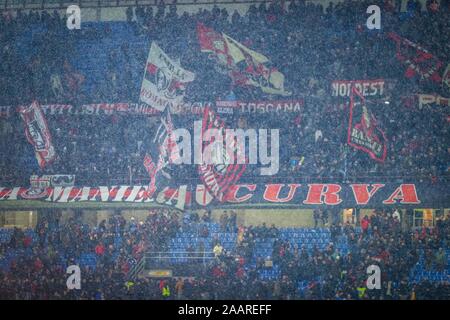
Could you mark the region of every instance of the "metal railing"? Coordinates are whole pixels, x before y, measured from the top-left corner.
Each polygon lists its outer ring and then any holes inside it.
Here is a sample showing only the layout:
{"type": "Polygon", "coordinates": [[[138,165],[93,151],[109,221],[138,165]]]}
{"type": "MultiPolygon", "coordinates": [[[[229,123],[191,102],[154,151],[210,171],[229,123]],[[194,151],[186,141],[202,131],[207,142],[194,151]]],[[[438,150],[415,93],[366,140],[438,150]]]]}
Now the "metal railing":
{"type": "Polygon", "coordinates": [[[159,268],[162,266],[166,267],[172,264],[177,264],[173,260],[179,259],[184,260],[191,262],[200,263],[205,266],[216,258],[214,252],[208,251],[196,251],[192,252],[188,251],[165,251],[163,252],[148,252],[132,267],[128,273],[128,277],[131,279],[135,279],[145,270],[155,268],[159,268]]]}
{"type": "MultiPolygon", "coordinates": [[[[133,6],[158,6],[161,0],[0,0],[0,10],[19,9],[65,9],[70,5],[74,4],[84,8],[124,7],[133,6]]],[[[204,5],[245,4],[249,4],[270,3],[274,0],[164,0],[164,4],[167,6],[174,4],[178,6],[198,6],[204,5]]],[[[329,0],[305,0],[306,3],[322,4],[325,8],[328,4],[329,0]]],[[[288,0],[284,2],[286,7],[292,1],[288,0]]],[[[330,0],[335,4],[342,1],[340,0],[330,0]]],[[[404,12],[407,6],[400,6],[404,12]]],[[[422,6],[422,10],[426,10],[426,6],[422,6]]],[[[407,0],[399,0],[404,2],[407,0]]]]}
{"type": "MultiPolygon", "coordinates": [[[[112,7],[110,8],[118,7],[141,6],[143,7],[148,6],[158,6],[161,0],[71,0],[0,0],[0,7],[2,10],[17,9],[34,9],[38,10],[47,9],[56,9],[60,10],[65,9],[70,5],[77,5],[83,8],[99,8],[112,7]]],[[[191,0],[164,0],[164,5],[169,6],[174,4],[178,6],[192,6],[211,5],[215,4],[219,5],[228,4],[249,4],[268,3],[273,2],[268,0],[197,0],[199,1],[191,0]]],[[[307,2],[319,2],[323,0],[310,0],[307,2]]]]}
{"type": "Polygon", "coordinates": [[[193,262],[200,262],[205,264],[215,258],[214,253],[209,251],[187,251],[182,251],[158,252],[150,252],[144,255],[146,263],[152,262],[157,264],[166,263],[170,263],[174,260],[190,260],[193,262]]]}

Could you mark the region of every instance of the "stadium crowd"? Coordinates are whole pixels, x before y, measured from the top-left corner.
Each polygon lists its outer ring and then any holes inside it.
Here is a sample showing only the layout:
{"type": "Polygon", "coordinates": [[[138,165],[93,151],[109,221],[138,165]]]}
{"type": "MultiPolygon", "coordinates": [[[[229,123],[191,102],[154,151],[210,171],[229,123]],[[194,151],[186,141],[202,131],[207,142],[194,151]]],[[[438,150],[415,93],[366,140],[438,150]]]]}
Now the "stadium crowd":
{"type": "Polygon", "coordinates": [[[205,233],[210,217],[206,213],[200,218],[187,213],[183,219],[176,211],[170,209],[152,210],[145,221],[139,222],[133,218],[127,222],[119,213],[110,216],[109,221],[103,220],[94,228],[80,222],[81,215],[77,214],[63,224],[59,222],[61,215],[56,212],[48,212],[38,223],[35,229],[36,238],[16,228],[8,244],[2,244],[0,257],[12,249],[18,252],[7,268],[0,271],[0,297],[6,299],[63,299],[67,298],[86,299],[207,299],[448,299],[450,295],[448,280],[432,282],[425,280],[415,282],[410,280],[410,270],[416,265],[423,253],[427,269],[442,271],[448,268],[448,261],[443,248],[448,248],[450,239],[450,216],[439,219],[434,228],[424,228],[411,231],[403,231],[397,212],[376,210],[371,217],[362,217],[360,226],[335,222],[327,225],[331,232],[331,240],[323,251],[314,246],[311,250],[293,245],[279,236],[280,230],[274,226],[268,227],[264,224],[256,227],[237,225],[233,215],[223,214],[220,220],[221,230],[238,231],[235,248],[227,252],[221,246],[219,237],[204,247],[204,253],[214,251],[216,257],[207,263],[192,261],[177,265],[185,271],[190,268],[195,271],[194,276],[175,278],[155,279],[130,277],[130,270],[142,256],[144,252],[164,250],[177,232],[205,233]],[[81,253],[96,254],[96,267],[81,267],[81,290],[69,290],[66,285],[66,266],[78,263],[81,253]],[[259,275],[259,271],[272,268],[264,263],[268,257],[259,257],[253,252],[259,246],[257,239],[272,239],[274,243],[270,260],[279,267],[280,273],[276,278],[262,279],[259,275]],[[367,290],[367,267],[374,264],[381,268],[381,290],[367,290]],[[342,254],[335,244],[343,237],[349,244],[349,252],[342,254]],[[298,287],[299,281],[307,284],[301,291],[298,287]],[[196,224],[204,228],[193,228],[196,224]],[[248,290],[236,290],[243,287],[248,290]]]}
{"type": "MultiPolygon", "coordinates": [[[[174,6],[167,7],[162,2],[153,13],[153,7],[128,8],[128,23],[122,26],[127,33],[113,32],[115,22],[99,22],[90,24],[80,30],[68,30],[65,26],[65,19],[57,13],[17,12],[17,16],[4,14],[0,16],[0,59],[0,106],[28,105],[34,98],[42,104],[72,104],[76,107],[88,103],[138,102],[143,70],[151,41],[156,41],[170,57],[179,58],[183,66],[196,74],[196,80],[186,87],[185,101],[194,102],[236,99],[242,101],[260,101],[281,100],[275,95],[265,94],[254,88],[233,85],[229,77],[216,71],[214,63],[199,51],[196,30],[197,23],[201,22],[219,32],[224,32],[256,51],[265,54],[285,76],[285,87],[292,92],[291,100],[304,99],[304,104],[298,112],[247,113],[235,110],[233,114],[220,115],[231,128],[279,128],[281,140],[279,177],[336,177],[343,179],[365,175],[397,177],[402,176],[438,179],[447,173],[450,162],[447,112],[443,108],[408,106],[403,98],[420,93],[448,95],[445,86],[419,77],[405,78],[405,65],[397,61],[395,44],[385,36],[391,30],[426,48],[446,64],[449,60],[449,3],[443,0],[438,8],[429,0],[426,8],[421,8],[419,2],[410,0],[406,12],[399,12],[398,2],[384,1],[379,3],[383,11],[382,30],[369,31],[365,27],[367,1],[348,1],[323,8],[320,3],[291,2],[284,9],[278,2],[251,6],[245,15],[215,7],[210,11],[202,9],[197,13],[177,15],[174,6]],[[330,90],[332,80],[381,79],[386,80],[385,95],[374,100],[372,110],[388,140],[387,158],[383,163],[375,162],[367,154],[347,146],[348,100],[331,97],[330,90]],[[102,62],[93,57],[87,58],[89,67],[80,67],[80,51],[87,50],[85,46],[96,42],[106,51],[99,59],[106,59],[105,69],[94,69],[102,62]]],[[[142,163],[155,127],[152,117],[111,115],[48,115],[48,122],[57,154],[57,160],[42,169],[37,166],[32,148],[25,139],[23,122],[16,113],[7,118],[1,117],[1,176],[4,184],[25,185],[30,174],[68,173],[77,175],[77,181],[83,184],[99,182],[115,183],[148,178],[142,163]]],[[[174,127],[190,128],[199,114],[173,115],[174,127]]],[[[195,166],[187,166],[172,173],[178,179],[197,177],[195,166]]],[[[245,174],[249,179],[259,174],[249,167],[245,174]]]]}
{"type": "MultiPolygon", "coordinates": [[[[232,128],[280,128],[280,171],[274,179],[328,178],[341,181],[381,175],[385,180],[399,177],[438,180],[448,174],[450,163],[448,111],[444,108],[424,107],[404,102],[416,94],[438,94],[448,98],[449,92],[445,85],[417,77],[405,78],[405,66],[396,59],[396,45],[386,36],[391,30],[427,49],[446,65],[449,61],[450,2],[429,0],[423,9],[419,1],[408,0],[406,12],[400,12],[399,1],[346,1],[324,7],[317,2],[291,1],[286,8],[279,2],[251,6],[245,14],[217,8],[178,15],[176,6],[128,7],[126,22],[89,22],[80,30],[67,30],[65,18],[55,11],[4,13],[0,15],[0,186],[27,186],[31,174],[76,174],[76,184],[84,185],[148,183],[148,176],[142,163],[158,126],[158,117],[137,115],[45,114],[58,158],[44,168],[38,167],[32,146],[27,142],[23,121],[16,112],[4,115],[4,107],[26,105],[36,100],[41,104],[72,104],[76,110],[85,104],[138,102],[143,70],[151,42],[156,41],[167,54],[197,76],[186,88],[185,101],[189,103],[223,100],[256,101],[282,100],[277,96],[263,93],[254,88],[235,85],[228,76],[218,72],[214,62],[200,51],[196,30],[198,22],[225,33],[251,49],[264,54],[285,77],[285,87],[293,94],[287,99],[304,102],[299,111],[249,112],[237,109],[219,116],[232,128]],[[371,99],[371,109],[388,140],[387,159],[381,163],[347,145],[348,99],[331,97],[331,83],[336,80],[385,79],[385,95],[371,99]],[[366,9],[369,4],[379,4],[383,11],[382,30],[366,30],[366,9]]],[[[411,281],[410,272],[423,257],[428,270],[448,270],[450,217],[438,221],[435,228],[405,231],[394,211],[377,210],[371,217],[363,217],[359,226],[341,223],[325,212],[314,212],[315,224],[330,230],[331,240],[325,249],[300,247],[285,240],[275,226],[239,226],[234,212],[219,218],[220,231],[238,233],[234,250],[225,249],[219,236],[202,251],[214,253],[210,263],[182,264],[183,268],[196,270],[195,278],[147,279],[134,278],[129,275],[145,252],[168,249],[171,240],[180,232],[191,232],[206,237],[211,216],[189,213],[188,219],[172,209],[154,209],[144,221],[126,220],[118,213],[92,227],[82,222],[81,212],[62,224],[59,212],[41,210],[38,224],[31,234],[16,228],[9,241],[0,245],[0,258],[14,256],[0,271],[0,298],[9,299],[383,299],[449,299],[450,291],[448,281],[411,281]],[[82,267],[81,290],[68,290],[66,266],[76,264],[87,254],[96,256],[95,268],[82,267]],[[261,239],[272,239],[274,243],[270,259],[281,272],[275,279],[260,278],[260,272],[273,267],[266,265],[267,258],[255,255],[261,239]],[[378,264],[382,271],[382,290],[368,290],[365,285],[367,265],[378,264]],[[341,252],[336,244],[342,240],[348,243],[350,252],[341,252]]],[[[171,172],[174,181],[198,180],[197,167],[181,166],[171,172]]],[[[191,128],[200,115],[190,112],[172,115],[175,127],[191,128]]],[[[252,179],[259,174],[250,165],[242,179],[252,179]]]]}

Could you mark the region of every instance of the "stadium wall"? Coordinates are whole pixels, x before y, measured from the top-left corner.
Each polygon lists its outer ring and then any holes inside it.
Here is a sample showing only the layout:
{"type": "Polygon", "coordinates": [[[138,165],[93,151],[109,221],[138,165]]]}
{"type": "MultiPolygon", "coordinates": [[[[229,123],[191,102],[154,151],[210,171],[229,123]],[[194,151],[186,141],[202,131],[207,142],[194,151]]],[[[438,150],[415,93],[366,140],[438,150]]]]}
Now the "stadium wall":
{"type": "MultiPolygon", "coordinates": [[[[151,7],[157,7],[155,0],[145,1],[140,0],[136,1],[119,0],[109,1],[67,1],[63,0],[59,1],[22,1],[0,0],[0,10],[5,14],[10,14],[15,15],[16,10],[20,9],[24,12],[32,11],[51,10],[57,10],[61,15],[65,15],[67,7],[73,4],[79,5],[81,9],[81,22],[100,21],[126,21],[126,10],[128,6],[136,6],[137,3],[142,6],[151,7]]],[[[210,10],[215,6],[227,9],[229,13],[229,20],[235,9],[242,15],[246,12],[251,5],[259,5],[261,2],[267,5],[272,1],[241,1],[237,0],[233,1],[225,0],[223,1],[201,0],[195,3],[191,0],[182,0],[177,2],[176,6],[177,12],[180,15],[186,12],[190,14],[197,13],[200,8],[210,10]]],[[[311,0],[305,2],[309,3],[322,4],[323,8],[327,8],[330,2],[336,4],[345,0],[311,0]]],[[[405,11],[408,0],[401,0],[401,11],[405,11]]],[[[422,5],[422,10],[426,10],[426,0],[418,0],[422,5]]],[[[165,1],[167,11],[173,0],[165,1]]],[[[285,1],[286,8],[292,1],[285,1]]]]}
{"type": "MultiPolygon", "coordinates": [[[[279,228],[294,227],[314,227],[313,210],[309,209],[243,209],[233,210],[213,209],[211,213],[212,220],[218,223],[220,222],[220,217],[224,212],[230,214],[232,211],[237,213],[237,224],[247,226],[258,226],[264,223],[268,226],[274,225],[279,228]]],[[[138,209],[111,210],[73,209],[62,209],[49,212],[52,214],[58,214],[60,223],[65,224],[67,223],[78,214],[81,214],[81,220],[92,227],[96,226],[103,220],[109,221],[109,219],[113,214],[120,213],[129,222],[133,217],[137,223],[145,221],[150,211],[138,209]]],[[[43,213],[39,210],[2,210],[0,213],[0,228],[9,228],[18,227],[23,229],[36,227],[39,216],[43,213]]],[[[450,209],[439,210],[439,214],[436,209],[422,209],[416,208],[412,210],[400,209],[402,228],[407,229],[414,226],[414,211],[429,211],[431,219],[425,222],[421,221],[424,225],[431,226],[435,224],[436,220],[450,214],[450,209]]],[[[329,214],[328,219],[328,225],[338,222],[346,223],[346,216],[343,210],[339,210],[329,214]]],[[[360,209],[359,213],[350,223],[355,225],[359,225],[360,219],[366,215],[370,217],[375,211],[371,209],[360,209]]],[[[196,210],[200,218],[206,210],[201,210],[196,210]]],[[[319,221],[319,226],[323,226],[322,221],[319,221]]],[[[49,214],[47,210],[44,214],[49,214]]]]}
{"type": "Polygon", "coordinates": [[[20,228],[34,228],[36,225],[38,216],[38,212],[34,210],[28,210],[26,211],[0,211],[0,227],[5,228],[19,227],[20,228]]]}

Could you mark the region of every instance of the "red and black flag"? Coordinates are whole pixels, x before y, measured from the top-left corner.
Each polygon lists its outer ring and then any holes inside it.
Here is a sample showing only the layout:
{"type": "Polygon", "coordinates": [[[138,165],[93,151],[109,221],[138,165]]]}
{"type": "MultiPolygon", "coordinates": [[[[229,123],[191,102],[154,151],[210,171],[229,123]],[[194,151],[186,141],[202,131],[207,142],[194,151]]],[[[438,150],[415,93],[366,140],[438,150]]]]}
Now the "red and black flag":
{"type": "Polygon", "coordinates": [[[384,132],[380,129],[374,116],[370,111],[362,94],[353,86],[350,98],[350,111],[348,133],[347,141],[349,145],[359,150],[361,150],[369,154],[372,159],[382,162],[385,160],[387,151],[387,140],[384,132]]]}
{"type": "Polygon", "coordinates": [[[243,149],[239,146],[234,138],[229,139],[225,134],[226,126],[224,122],[217,115],[213,110],[206,108],[204,113],[202,125],[202,145],[201,150],[203,157],[203,161],[207,158],[215,158],[215,161],[211,161],[210,164],[206,161],[202,164],[198,165],[198,170],[201,180],[211,195],[220,202],[226,201],[230,188],[236,184],[246,169],[246,164],[240,164],[235,161],[230,161],[230,159],[237,158],[239,153],[244,153],[243,149]],[[219,130],[225,139],[224,143],[218,143],[213,136],[207,135],[210,129],[215,130],[219,130]],[[219,156],[221,159],[217,161],[219,156]],[[216,149],[221,148],[221,150],[216,149]]]}
{"type": "Polygon", "coordinates": [[[408,66],[404,75],[408,78],[411,78],[417,74],[423,79],[429,79],[435,82],[441,82],[442,78],[439,74],[439,71],[443,64],[438,58],[420,46],[409,40],[400,36],[393,32],[389,32],[388,37],[396,43],[397,53],[396,51],[396,56],[399,61],[408,66]]]}
{"type": "Polygon", "coordinates": [[[197,29],[197,33],[201,52],[208,53],[208,57],[216,62],[216,70],[224,74],[228,74],[235,85],[244,86],[251,86],[260,88],[262,92],[273,95],[278,95],[287,96],[292,95],[290,91],[285,90],[284,85],[285,77],[277,68],[271,66],[271,62],[266,56],[251,49],[227,35],[226,34],[217,32],[212,29],[207,27],[202,24],[198,24],[197,29]]]}

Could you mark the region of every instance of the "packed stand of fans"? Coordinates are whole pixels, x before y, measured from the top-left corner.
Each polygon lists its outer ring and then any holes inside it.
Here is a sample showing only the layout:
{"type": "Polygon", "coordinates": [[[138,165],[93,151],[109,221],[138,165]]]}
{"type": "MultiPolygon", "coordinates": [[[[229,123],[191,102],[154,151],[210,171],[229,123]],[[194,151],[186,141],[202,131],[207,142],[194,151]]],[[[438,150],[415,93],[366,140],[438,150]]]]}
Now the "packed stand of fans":
{"type": "Polygon", "coordinates": [[[437,220],[435,227],[406,231],[402,230],[399,212],[377,210],[371,217],[363,216],[359,227],[325,219],[328,227],[321,230],[330,232],[330,241],[323,248],[298,246],[281,236],[283,229],[265,225],[245,227],[237,224],[235,213],[223,214],[219,222],[219,232],[234,232],[238,234],[235,247],[227,251],[221,245],[222,239],[218,238],[204,248],[204,252],[214,252],[214,258],[204,262],[189,261],[181,266],[191,265],[196,272],[192,275],[160,279],[130,277],[130,271],[146,252],[164,250],[177,232],[192,230],[194,225],[202,226],[197,232],[201,235],[209,232],[208,226],[212,219],[206,212],[201,218],[195,213],[186,220],[173,210],[163,209],[157,215],[153,210],[145,221],[137,222],[134,218],[127,222],[120,214],[112,215],[108,221],[101,221],[94,229],[81,223],[78,215],[61,225],[57,212],[50,212],[46,218],[40,219],[34,231],[35,237],[16,228],[9,242],[1,246],[1,257],[14,250],[16,254],[0,272],[0,297],[7,299],[199,299],[446,299],[450,298],[448,254],[445,250],[449,247],[450,216],[437,220]],[[79,262],[80,256],[87,253],[97,256],[94,266],[82,267],[81,290],[69,290],[66,285],[65,267],[79,262]],[[442,281],[411,281],[411,271],[422,259],[426,269],[446,274],[442,281]],[[369,290],[366,285],[367,269],[371,265],[378,265],[381,271],[381,290],[369,290]],[[258,257],[253,254],[263,239],[273,239],[273,251],[269,257],[258,257]],[[280,273],[271,278],[261,278],[261,272],[277,267],[280,273]],[[348,242],[348,252],[343,252],[337,248],[340,241],[348,242]],[[265,262],[268,258],[274,263],[269,266],[265,262]]]}
{"type": "MultiPolygon", "coordinates": [[[[405,66],[397,61],[395,44],[385,36],[391,30],[426,48],[442,61],[449,63],[449,3],[443,0],[437,10],[432,0],[422,12],[419,2],[410,0],[406,12],[400,12],[397,0],[393,6],[388,0],[379,3],[383,11],[382,29],[370,31],[365,28],[367,6],[379,1],[348,1],[323,7],[319,3],[291,2],[285,9],[277,1],[266,5],[252,5],[245,16],[216,7],[210,11],[201,9],[198,13],[177,15],[173,5],[167,8],[162,2],[157,8],[139,7],[127,9],[127,22],[106,22],[86,23],[81,30],[67,30],[64,18],[56,13],[18,12],[16,17],[0,15],[0,106],[28,105],[34,98],[42,104],[71,104],[75,106],[94,103],[138,102],[143,70],[151,41],[156,41],[170,57],[179,58],[183,66],[196,74],[196,80],[187,86],[185,102],[195,102],[234,99],[242,101],[281,100],[276,96],[262,93],[253,88],[234,86],[228,76],[218,73],[206,54],[200,52],[196,31],[197,23],[201,22],[219,32],[225,33],[256,51],[265,54],[285,77],[285,85],[293,94],[288,99],[304,99],[305,103],[299,112],[244,113],[235,111],[233,115],[221,115],[231,128],[279,128],[281,140],[279,177],[335,177],[343,179],[365,175],[440,178],[447,173],[450,162],[449,147],[449,129],[446,111],[405,107],[403,97],[421,93],[448,95],[448,90],[434,82],[404,77],[405,66]],[[333,80],[374,79],[386,78],[386,96],[373,102],[378,106],[373,111],[388,140],[387,158],[383,164],[374,161],[365,153],[346,146],[348,116],[348,101],[335,102],[329,94],[333,80]]],[[[147,177],[142,162],[156,125],[152,117],[109,115],[46,115],[57,154],[56,161],[42,169],[37,166],[32,148],[26,140],[22,119],[15,113],[8,118],[0,117],[1,153],[0,160],[2,184],[26,185],[30,174],[76,174],[79,184],[139,182],[147,177]]],[[[189,128],[200,115],[173,115],[175,127],[189,128]]],[[[172,174],[179,180],[197,178],[195,166],[186,166],[172,174]]],[[[246,171],[244,179],[258,175],[251,168],[246,171]]]]}
{"type": "Polygon", "coordinates": [[[63,297],[68,292],[57,292],[60,288],[61,283],[55,274],[64,273],[67,266],[80,263],[80,257],[91,254],[95,255],[95,270],[89,269],[93,266],[88,264],[81,270],[87,277],[83,283],[92,286],[91,280],[102,281],[103,277],[125,276],[147,250],[164,249],[168,241],[179,230],[179,221],[177,211],[170,209],[158,209],[150,212],[145,221],[138,222],[133,218],[127,223],[120,214],[111,215],[108,221],[102,220],[94,229],[82,222],[80,212],[76,212],[74,217],[68,219],[64,224],[60,223],[61,214],[56,211],[45,212],[47,217],[40,219],[34,231],[34,235],[24,233],[21,229],[15,228],[9,242],[2,243],[0,256],[3,258],[10,251],[16,252],[15,256],[7,264],[7,273],[2,275],[5,284],[0,290],[2,298],[36,298],[43,299],[63,297]],[[96,278],[105,271],[102,279],[96,278]]]}

